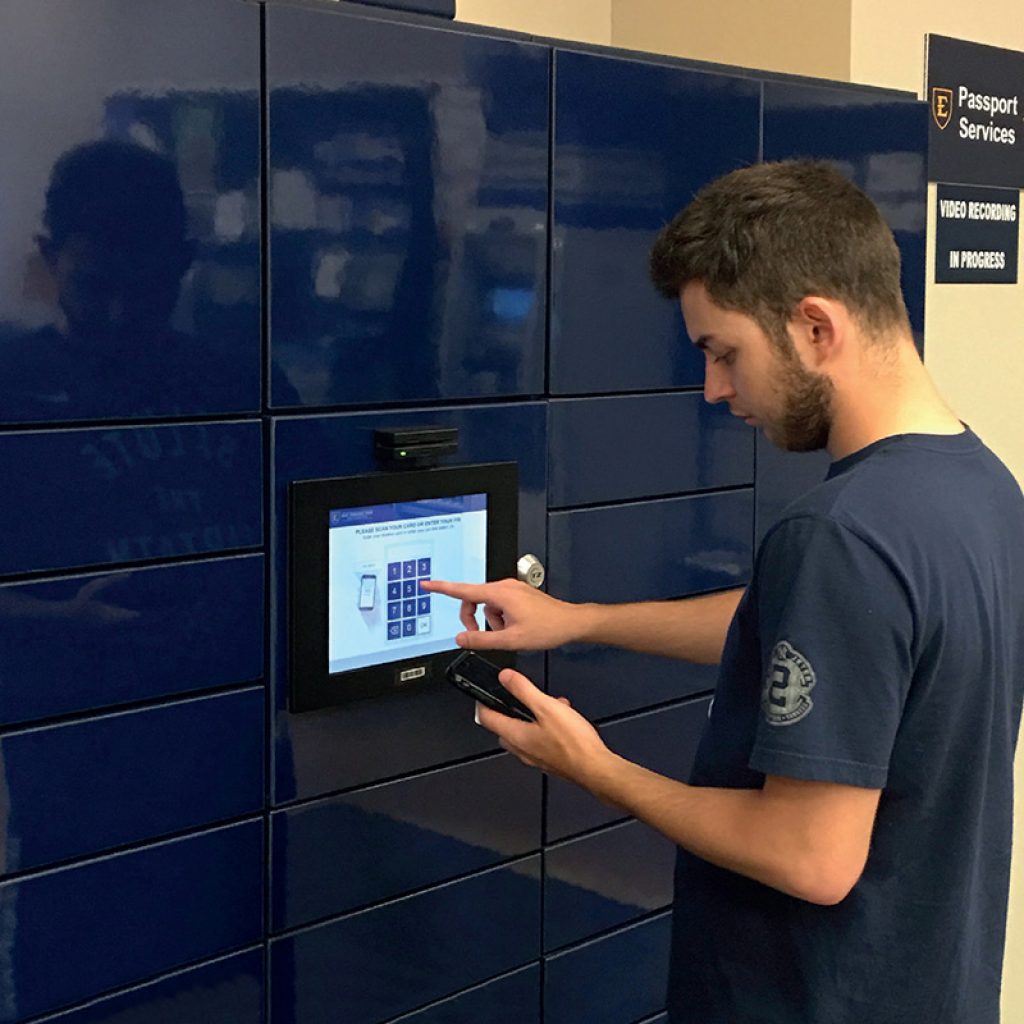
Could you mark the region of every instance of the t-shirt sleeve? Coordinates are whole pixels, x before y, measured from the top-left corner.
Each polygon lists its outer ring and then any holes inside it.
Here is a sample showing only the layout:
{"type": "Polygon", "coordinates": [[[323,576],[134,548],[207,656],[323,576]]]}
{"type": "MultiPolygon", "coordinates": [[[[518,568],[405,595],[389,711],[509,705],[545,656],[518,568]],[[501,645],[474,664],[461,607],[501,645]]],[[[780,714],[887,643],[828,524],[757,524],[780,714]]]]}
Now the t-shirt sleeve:
{"type": "Polygon", "coordinates": [[[757,613],[761,643],[761,708],[749,766],[757,772],[815,781],[827,781],[880,789],[886,784],[890,756],[908,692],[912,670],[913,612],[906,588],[892,567],[872,545],[844,526],[827,517],[803,516],[781,522],[766,538],[759,556],[757,613]]]}

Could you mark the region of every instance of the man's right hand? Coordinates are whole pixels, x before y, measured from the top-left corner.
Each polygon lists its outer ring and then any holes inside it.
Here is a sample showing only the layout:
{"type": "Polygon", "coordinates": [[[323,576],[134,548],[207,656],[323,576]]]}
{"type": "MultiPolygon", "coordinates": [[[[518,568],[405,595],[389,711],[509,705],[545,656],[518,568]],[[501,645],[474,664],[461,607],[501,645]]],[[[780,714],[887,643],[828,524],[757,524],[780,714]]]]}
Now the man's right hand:
{"type": "Polygon", "coordinates": [[[581,606],[558,600],[516,579],[506,579],[497,582],[481,584],[453,583],[439,580],[423,581],[420,586],[425,591],[444,595],[461,601],[460,618],[466,630],[455,637],[458,646],[471,650],[548,650],[579,639],[583,627],[581,606]],[[481,630],[474,614],[481,605],[490,631],[481,630]]]}

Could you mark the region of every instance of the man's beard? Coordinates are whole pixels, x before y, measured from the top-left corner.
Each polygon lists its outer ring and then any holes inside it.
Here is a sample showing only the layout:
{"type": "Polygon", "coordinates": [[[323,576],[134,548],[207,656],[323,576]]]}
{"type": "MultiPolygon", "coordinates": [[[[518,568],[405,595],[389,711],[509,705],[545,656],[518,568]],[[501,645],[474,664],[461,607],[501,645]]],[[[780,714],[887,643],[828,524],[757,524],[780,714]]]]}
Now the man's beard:
{"type": "Polygon", "coordinates": [[[805,369],[793,353],[785,352],[781,357],[776,385],[783,400],[783,410],[779,419],[766,434],[774,444],[786,451],[805,452],[824,449],[827,445],[832,424],[833,412],[834,385],[827,376],[813,373],[805,369]]]}

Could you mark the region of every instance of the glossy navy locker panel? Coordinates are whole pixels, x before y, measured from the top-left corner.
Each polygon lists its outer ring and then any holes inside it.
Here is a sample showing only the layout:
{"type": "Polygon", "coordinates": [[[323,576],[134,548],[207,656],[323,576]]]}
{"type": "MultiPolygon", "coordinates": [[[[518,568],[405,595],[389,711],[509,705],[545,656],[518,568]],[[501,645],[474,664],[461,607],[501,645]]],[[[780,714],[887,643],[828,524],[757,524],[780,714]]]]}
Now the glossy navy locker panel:
{"type": "Polygon", "coordinates": [[[632,821],[548,848],[545,853],[544,900],[544,949],[549,951],[568,945],[668,906],[672,899],[676,847],[671,841],[639,822],[632,821]]]}
{"type": "Polygon", "coordinates": [[[540,925],[540,857],[536,857],[415,895],[274,941],[271,946],[272,1018],[275,1024],[373,1024],[424,1005],[539,958],[540,925]]]}
{"type": "Polygon", "coordinates": [[[894,234],[901,251],[903,291],[918,347],[923,348],[926,259],[928,106],[910,94],[769,82],[764,84],[764,158],[767,162],[804,156],[831,160],[877,204],[894,234]]]}
{"type": "Polygon", "coordinates": [[[455,997],[443,1001],[427,1009],[397,1018],[393,1024],[540,1024],[540,970],[538,966],[531,966],[473,988],[455,997]]]}
{"type": "Polygon", "coordinates": [[[702,384],[703,358],[688,342],[677,303],[660,297],[648,280],[647,255],[658,232],[710,179],[758,159],[760,85],[752,81],[684,70],[678,67],[598,55],[555,51],[555,125],[550,363],[550,391],[555,394],[650,390],[702,384]]]}
{"type": "Polygon", "coordinates": [[[3,667],[3,684],[0,688],[0,726],[9,724],[259,679],[263,673],[263,557],[256,555],[4,586],[0,588],[0,663],[3,667]]]}
{"type": "Polygon", "coordinates": [[[699,392],[656,395],[603,397],[552,401],[549,408],[549,502],[551,507],[584,505],[753,484],[754,474],[754,432],[722,406],[710,406],[699,392]]]}
{"type": "Polygon", "coordinates": [[[259,409],[261,396],[259,166],[259,9],[233,0],[5,0],[0,55],[0,116],[5,144],[0,157],[0,193],[5,196],[0,232],[0,422],[23,423],[236,413],[259,409]]]}
{"type": "Polygon", "coordinates": [[[272,819],[273,882],[272,929],[279,930],[326,918],[466,874],[538,850],[541,842],[541,777],[507,754],[363,790],[275,814],[272,819]]]}
{"type": "Polygon", "coordinates": [[[45,1019],[48,1024],[183,1024],[264,1024],[264,968],[262,951],[258,949],[219,959],[199,967],[175,973],[165,978],[95,1002],[85,1007],[45,1019]]]}
{"type": "Polygon", "coordinates": [[[10,1024],[259,941],[261,935],[263,823],[256,820],[49,872],[0,884],[0,974],[6,981],[0,992],[0,1021],[10,1024]]]}
{"type": "MultiPolygon", "coordinates": [[[[671,707],[648,712],[601,726],[599,730],[603,740],[616,753],[653,771],[686,782],[707,718],[710,700],[702,698],[671,707]]],[[[604,804],[581,788],[551,776],[548,781],[545,840],[552,843],[622,818],[622,813],[604,804]]]]}
{"type": "Polygon", "coordinates": [[[599,719],[621,714],[712,690],[716,682],[718,668],[596,645],[569,645],[549,653],[547,670],[548,690],[552,695],[568,697],[574,708],[589,719],[599,719]]]}
{"type": "Polygon", "coordinates": [[[270,182],[272,404],[276,407],[346,405],[498,395],[539,394],[544,390],[548,185],[549,49],[526,43],[349,16],[324,8],[267,7],[270,182]]]}
{"type": "Polygon", "coordinates": [[[672,598],[699,592],[743,586],[749,578],[752,560],[753,514],[753,490],[745,489],[717,494],[659,500],[549,514],[547,590],[558,597],[576,601],[618,602],[672,598]]]}
{"type": "Polygon", "coordinates": [[[0,736],[0,773],[6,785],[6,806],[0,842],[0,875],[22,871],[260,811],[263,805],[264,691],[260,688],[0,736]]]}
{"type": "Polygon", "coordinates": [[[544,996],[544,1024],[625,1024],[643,1019],[664,1009],[667,989],[670,939],[670,914],[665,914],[627,928],[574,949],[547,958],[545,965],[544,996]]]}
{"type": "MultiPolygon", "coordinates": [[[[390,778],[497,748],[494,736],[472,724],[472,702],[448,684],[440,681],[383,698],[357,702],[335,709],[295,715],[285,712],[287,694],[286,601],[287,488],[289,481],[374,472],[373,429],[433,424],[459,428],[459,454],[445,461],[453,465],[512,460],[519,464],[519,549],[545,558],[546,444],[546,410],[543,403],[518,403],[385,413],[356,413],[319,417],[276,419],[273,428],[274,488],[274,562],[273,657],[277,719],[275,731],[275,803],[281,803],[390,778]]],[[[543,655],[521,656],[519,665],[540,684],[543,680],[543,655]]]]}
{"type": "Polygon", "coordinates": [[[376,7],[436,15],[449,18],[455,18],[455,0],[354,0],[354,2],[376,7]]]}
{"type": "Polygon", "coordinates": [[[0,506],[0,573],[58,569],[253,547],[262,543],[261,436],[259,423],[225,423],[18,433],[0,435],[0,476],[5,482],[5,500],[0,506]]]}

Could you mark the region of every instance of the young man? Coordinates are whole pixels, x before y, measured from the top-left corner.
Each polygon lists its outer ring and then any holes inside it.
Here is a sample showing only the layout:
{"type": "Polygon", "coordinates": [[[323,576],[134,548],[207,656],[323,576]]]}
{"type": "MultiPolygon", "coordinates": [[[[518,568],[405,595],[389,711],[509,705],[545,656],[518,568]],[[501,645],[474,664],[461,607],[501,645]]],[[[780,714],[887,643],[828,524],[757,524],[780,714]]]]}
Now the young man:
{"type": "Polygon", "coordinates": [[[1012,766],[1024,685],[1024,499],[1011,475],[939,397],[916,351],[899,287],[899,250],[875,206],[825,163],[791,162],[741,169],[707,186],[661,235],[652,254],[652,276],[662,293],[680,297],[688,334],[706,356],[705,398],[723,403],[785,450],[827,449],[833,460],[827,480],[793,503],[763,540],[748,589],[677,602],[611,607],[566,604],[512,581],[477,586],[437,583],[431,588],[462,600],[466,648],[548,648],[571,641],[603,642],[721,666],[714,704],[688,785],[659,776],[613,754],[585,719],[510,669],[501,679],[537,716],[532,725],[480,709],[480,721],[523,761],[571,780],[661,831],[679,845],[669,1006],[673,1024],[992,1024],[998,1020],[1012,821],[1012,766]],[[494,632],[480,632],[471,616],[480,603],[494,632]]]}

